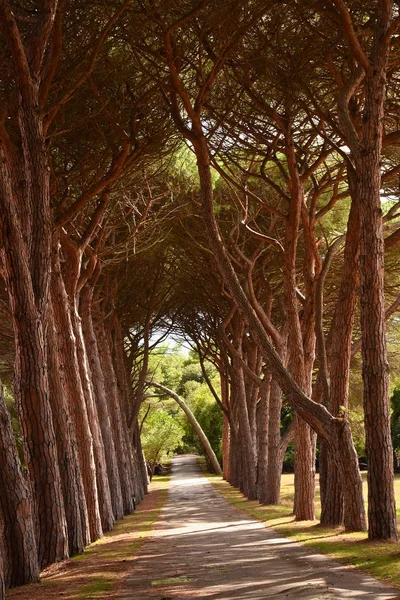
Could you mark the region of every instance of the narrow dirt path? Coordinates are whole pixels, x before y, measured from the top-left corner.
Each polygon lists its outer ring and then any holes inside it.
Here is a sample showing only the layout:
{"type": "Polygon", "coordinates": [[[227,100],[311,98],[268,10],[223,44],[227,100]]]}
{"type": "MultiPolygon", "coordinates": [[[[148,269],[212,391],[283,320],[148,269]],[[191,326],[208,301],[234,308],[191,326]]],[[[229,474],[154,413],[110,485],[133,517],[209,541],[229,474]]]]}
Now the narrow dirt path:
{"type": "Polygon", "coordinates": [[[140,551],[133,571],[126,581],[119,600],[183,600],[195,597],[226,600],[254,600],[294,598],[316,600],[350,598],[382,600],[400,599],[400,592],[383,585],[370,577],[350,570],[321,555],[314,554],[297,543],[282,537],[234,508],[214,490],[210,483],[200,472],[194,456],[183,456],[174,459],[169,495],[153,535],[140,551]]]}

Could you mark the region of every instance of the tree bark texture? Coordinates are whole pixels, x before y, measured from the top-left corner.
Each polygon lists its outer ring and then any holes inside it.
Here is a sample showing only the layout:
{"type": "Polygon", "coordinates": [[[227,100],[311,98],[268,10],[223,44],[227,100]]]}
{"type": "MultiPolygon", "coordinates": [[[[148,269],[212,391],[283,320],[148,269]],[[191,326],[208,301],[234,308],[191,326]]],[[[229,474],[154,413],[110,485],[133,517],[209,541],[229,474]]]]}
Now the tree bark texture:
{"type": "Polygon", "coordinates": [[[96,496],[93,496],[92,509],[89,513],[92,517],[90,524],[92,538],[97,539],[102,536],[103,531],[108,531],[112,529],[114,521],[110,490],[105,457],[105,451],[98,418],[97,408],[95,404],[93,388],[82,329],[82,324],[80,316],[78,312],[78,305],[79,299],[75,297],[74,304],[71,308],[71,314],[76,343],[79,370],[86,407],[89,427],[93,442],[93,454],[95,470],[96,496]]]}
{"type": "MultiPolygon", "coordinates": [[[[124,344],[121,325],[116,315],[114,315],[112,330],[113,342],[113,349],[114,367],[118,389],[124,421],[128,423],[129,406],[132,402],[131,385],[130,377],[128,373],[125,359],[124,344]]],[[[132,435],[128,436],[128,441],[127,446],[131,453],[133,470],[133,487],[136,503],[140,502],[147,492],[148,485],[147,470],[144,459],[140,439],[140,435],[134,435],[138,427],[138,414],[135,407],[131,416],[133,420],[131,427],[132,435]]]]}
{"type": "MultiPolygon", "coordinates": [[[[301,389],[309,394],[309,390],[307,384],[306,363],[301,326],[298,307],[296,272],[296,263],[300,221],[304,200],[304,191],[297,167],[297,163],[293,143],[290,119],[285,119],[283,123],[285,136],[285,148],[290,176],[290,203],[285,232],[283,270],[284,298],[287,325],[290,332],[288,343],[289,369],[294,379],[301,389]]],[[[297,520],[314,520],[315,465],[311,431],[309,426],[299,415],[296,420],[295,433],[295,488],[294,511],[297,520]]]]}
{"type": "Polygon", "coordinates": [[[68,531],[69,556],[82,552],[89,539],[88,534],[88,518],[85,494],[78,455],[79,451],[74,424],[71,418],[67,394],[66,373],[58,352],[58,344],[53,309],[50,305],[49,316],[49,373],[50,399],[56,436],[59,466],[63,492],[65,512],[68,531]]]}
{"type": "Polygon", "coordinates": [[[99,351],[97,337],[93,326],[92,305],[93,289],[89,288],[85,288],[81,293],[81,307],[82,323],[90,370],[93,385],[97,408],[98,417],[104,446],[105,457],[114,519],[122,519],[124,515],[124,511],[120,477],[117,457],[108,406],[105,380],[99,351]]]}
{"type": "MultiPolygon", "coordinates": [[[[334,416],[348,418],[348,398],[351,352],[353,324],[359,289],[359,260],[360,228],[358,198],[355,183],[352,186],[353,175],[349,172],[349,177],[352,200],[347,229],[342,278],[337,302],[331,328],[329,350],[329,403],[327,407],[334,416]]],[[[344,512],[350,510],[350,506],[354,506],[354,502],[345,510],[344,506],[344,500],[340,482],[340,475],[325,443],[322,440],[320,448],[321,524],[334,526],[343,524],[344,512]]],[[[359,474],[359,483],[352,491],[353,495],[357,494],[362,496],[362,482],[359,474]]],[[[353,519],[348,514],[347,519],[353,519]]]]}
{"type": "Polygon", "coordinates": [[[240,461],[240,489],[249,500],[257,499],[256,462],[256,454],[255,441],[252,436],[247,403],[245,382],[243,368],[234,356],[232,359],[233,372],[232,377],[232,388],[235,395],[235,404],[238,426],[238,457],[240,461]]]}
{"type": "MultiPolygon", "coordinates": [[[[10,152],[0,151],[0,207],[2,258],[13,321],[16,349],[15,372],[15,396],[20,419],[27,465],[32,487],[35,510],[39,563],[41,568],[68,556],[67,533],[56,445],[49,398],[47,339],[49,292],[51,228],[49,170],[40,112],[33,107],[21,104],[19,112],[19,129],[23,151],[21,162],[17,162],[10,152]]],[[[33,105],[38,100],[35,89],[33,105]]]]}
{"type": "Polygon", "coordinates": [[[75,428],[79,452],[79,459],[85,493],[85,498],[87,510],[87,520],[85,530],[85,545],[97,539],[100,521],[98,504],[95,463],[94,459],[93,440],[90,428],[82,382],[80,375],[76,338],[73,327],[70,304],[60,269],[60,265],[55,262],[53,270],[52,285],[52,296],[57,342],[58,357],[66,385],[67,396],[71,415],[75,428]]]}
{"type": "Polygon", "coordinates": [[[0,551],[4,550],[1,557],[2,561],[2,575],[0,579],[0,587],[3,591],[4,598],[4,585],[11,587],[39,581],[39,568],[33,507],[29,485],[24,476],[21,466],[9,415],[4,400],[3,391],[0,387],[0,514],[2,518],[2,537],[3,543],[0,551]]]}
{"type": "Polygon", "coordinates": [[[378,2],[376,28],[370,56],[370,67],[366,73],[364,86],[365,94],[361,147],[356,163],[360,209],[361,236],[360,240],[361,312],[364,402],[365,425],[368,466],[368,511],[370,539],[398,539],[394,493],[393,457],[390,430],[389,397],[389,370],[387,358],[384,293],[384,247],[380,190],[381,186],[381,156],[383,129],[386,74],[389,50],[388,29],[391,24],[393,1],[378,2]]]}
{"type": "MultiPolygon", "coordinates": [[[[230,458],[229,454],[230,446],[230,429],[228,416],[224,410],[223,417],[222,449],[223,474],[223,478],[227,481],[231,480],[230,479],[230,458]]],[[[224,372],[220,372],[221,382],[221,400],[222,404],[226,411],[230,410],[228,405],[229,399],[229,383],[226,375],[224,372]]]]}
{"type": "Polygon", "coordinates": [[[268,495],[269,483],[268,478],[269,446],[269,413],[270,403],[271,381],[271,375],[267,373],[260,389],[260,399],[257,408],[257,476],[258,498],[260,503],[264,504],[268,495]]]}
{"type": "Polygon", "coordinates": [[[131,479],[131,472],[130,457],[128,449],[127,428],[125,416],[122,412],[115,373],[110,348],[110,339],[106,331],[103,323],[99,323],[96,328],[96,331],[102,366],[105,379],[105,384],[108,391],[107,400],[112,427],[119,471],[124,509],[124,514],[130,514],[133,509],[133,494],[134,488],[131,479]]]}
{"type": "Polygon", "coordinates": [[[260,496],[260,501],[264,504],[279,504],[280,498],[280,488],[282,468],[281,445],[281,435],[280,431],[282,398],[282,392],[276,380],[272,375],[270,391],[269,414],[268,451],[267,479],[265,488],[262,498],[260,496]]]}

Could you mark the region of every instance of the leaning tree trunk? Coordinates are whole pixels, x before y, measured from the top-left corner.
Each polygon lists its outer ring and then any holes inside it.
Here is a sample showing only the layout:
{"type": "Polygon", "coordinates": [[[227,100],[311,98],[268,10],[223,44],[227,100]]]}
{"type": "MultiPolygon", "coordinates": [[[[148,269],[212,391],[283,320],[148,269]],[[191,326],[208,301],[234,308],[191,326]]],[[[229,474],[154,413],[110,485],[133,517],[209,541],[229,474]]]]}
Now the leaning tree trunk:
{"type": "MultiPolygon", "coordinates": [[[[222,276],[239,309],[245,317],[255,339],[261,348],[286,398],[290,402],[297,413],[308,422],[319,435],[328,441],[335,458],[343,469],[343,478],[347,473],[347,465],[356,461],[349,425],[346,421],[334,418],[323,406],[314,402],[306,396],[287,371],[271,343],[268,336],[244,291],[233,268],[221,237],[215,218],[213,203],[212,183],[207,143],[202,133],[196,133],[196,137],[191,137],[194,141],[200,179],[202,211],[210,248],[213,253],[222,276]]],[[[348,527],[353,530],[364,530],[366,527],[364,510],[360,508],[358,516],[348,527]]],[[[196,131],[200,126],[196,124],[196,131]]]]}
{"type": "Polygon", "coordinates": [[[39,567],[33,513],[33,505],[28,483],[22,471],[9,414],[5,405],[2,386],[0,388],[0,514],[2,518],[3,538],[5,549],[4,555],[0,557],[2,569],[0,577],[0,590],[3,590],[3,597],[0,592],[0,598],[4,597],[4,584],[10,587],[39,581],[39,567]]]}
{"type": "Polygon", "coordinates": [[[208,439],[193,413],[181,397],[172,390],[157,382],[151,381],[149,380],[147,383],[163,392],[175,400],[175,401],[184,412],[189,422],[193,427],[210,462],[214,471],[218,475],[222,475],[222,469],[208,439]]]}

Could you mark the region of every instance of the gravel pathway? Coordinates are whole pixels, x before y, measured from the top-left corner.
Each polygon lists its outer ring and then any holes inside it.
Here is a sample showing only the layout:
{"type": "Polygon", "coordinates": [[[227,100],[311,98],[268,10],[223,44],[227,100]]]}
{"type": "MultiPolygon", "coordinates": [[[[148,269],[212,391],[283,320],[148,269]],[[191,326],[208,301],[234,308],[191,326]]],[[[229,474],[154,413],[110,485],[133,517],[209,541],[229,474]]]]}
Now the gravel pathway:
{"type": "Polygon", "coordinates": [[[139,552],[135,567],[125,583],[125,590],[119,600],[185,600],[191,598],[218,599],[225,600],[304,599],[315,600],[356,598],[360,599],[389,600],[400,599],[400,591],[386,586],[366,575],[352,571],[321,555],[314,554],[297,543],[283,537],[241,513],[226,501],[200,472],[194,456],[187,455],[173,459],[173,470],[168,498],[152,536],[139,552]]]}

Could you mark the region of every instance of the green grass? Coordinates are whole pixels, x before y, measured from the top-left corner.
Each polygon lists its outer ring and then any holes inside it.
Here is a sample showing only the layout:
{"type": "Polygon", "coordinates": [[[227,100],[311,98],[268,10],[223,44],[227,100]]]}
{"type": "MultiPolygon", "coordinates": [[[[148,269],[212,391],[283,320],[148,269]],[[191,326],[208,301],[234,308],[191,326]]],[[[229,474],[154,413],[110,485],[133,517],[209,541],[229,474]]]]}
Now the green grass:
{"type": "Polygon", "coordinates": [[[99,594],[108,591],[112,588],[112,585],[114,578],[113,576],[109,577],[103,576],[96,576],[93,581],[87,584],[82,587],[78,597],[84,598],[89,600],[94,597],[99,597],[99,594]]]}
{"type": "Polygon", "coordinates": [[[173,585],[182,583],[186,583],[190,581],[189,577],[182,576],[184,577],[176,577],[157,580],[152,581],[151,584],[153,586],[160,586],[173,585]]]}
{"type": "MultiPolygon", "coordinates": [[[[369,542],[365,533],[347,533],[341,528],[323,527],[319,525],[317,521],[295,521],[292,512],[294,493],[294,475],[285,473],[282,477],[281,502],[280,506],[262,506],[256,501],[249,501],[237,490],[217,476],[210,475],[209,479],[219,492],[233,505],[255,519],[261,521],[287,537],[294,539],[319,552],[330,556],[367,573],[394,586],[400,587],[400,544],[396,544],[384,542],[369,542]]],[[[400,475],[395,476],[395,490],[398,522],[400,526],[400,475]]],[[[318,519],[320,514],[320,504],[319,487],[317,481],[316,498],[316,514],[318,519]]],[[[367,498],[366,473],[363,473],[364,494],[367,498]]]]}

